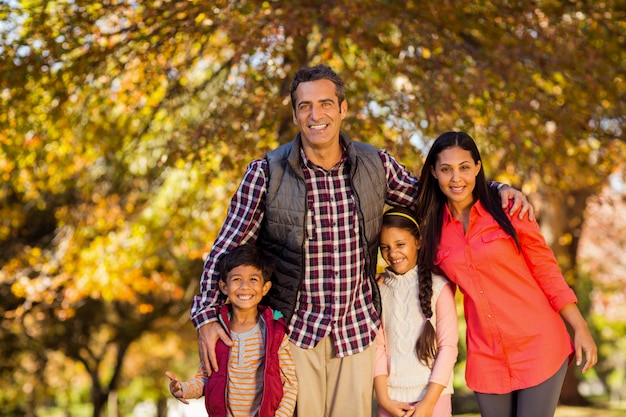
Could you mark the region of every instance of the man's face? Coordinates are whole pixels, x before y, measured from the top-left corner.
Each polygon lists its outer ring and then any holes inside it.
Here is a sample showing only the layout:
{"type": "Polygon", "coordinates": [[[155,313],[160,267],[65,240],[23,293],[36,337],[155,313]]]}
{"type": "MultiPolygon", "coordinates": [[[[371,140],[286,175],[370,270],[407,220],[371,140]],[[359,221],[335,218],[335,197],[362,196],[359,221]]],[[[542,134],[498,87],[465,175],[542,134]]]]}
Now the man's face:
{"type": "Polygon", "coordinates": [[[334,83],[329,80],[323,79],[314,81],[300,83],[296,90],[296,101],[293,116],[294,123],[300,128],[304,149],[321,149],[339,145],[339,135],[342,120],[346,117],[348,105],[345,100],[339,105],[334,83]]]}

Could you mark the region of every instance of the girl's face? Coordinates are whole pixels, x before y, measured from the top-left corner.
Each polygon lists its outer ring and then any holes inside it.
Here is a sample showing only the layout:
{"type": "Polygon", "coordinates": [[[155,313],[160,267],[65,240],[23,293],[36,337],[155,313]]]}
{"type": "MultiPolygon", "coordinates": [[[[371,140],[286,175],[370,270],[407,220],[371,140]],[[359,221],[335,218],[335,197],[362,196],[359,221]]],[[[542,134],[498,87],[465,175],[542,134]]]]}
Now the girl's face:
{"type": "Polygon", "coordinates": [[[435,167],[431,169],[431,173],[437,180],[440,188],[448,200],[448,203],[462,208],[472,205],[474,201],[473,192],[476,183],[476,179],[481,167],[481,161],[475,162],[470,152],[457,146],[453,146],[444,150],[439,153],[435,167]]]}
{"type": "Polygon", "coordinates": [[[382,257],[396,274],[403,274],[416,266],[417,262],[418,250],[420,245],[420,241],[414,237],[412,233],[406,229],[397,227],[383,226],[380,236],[380,248],[382,257]]]}

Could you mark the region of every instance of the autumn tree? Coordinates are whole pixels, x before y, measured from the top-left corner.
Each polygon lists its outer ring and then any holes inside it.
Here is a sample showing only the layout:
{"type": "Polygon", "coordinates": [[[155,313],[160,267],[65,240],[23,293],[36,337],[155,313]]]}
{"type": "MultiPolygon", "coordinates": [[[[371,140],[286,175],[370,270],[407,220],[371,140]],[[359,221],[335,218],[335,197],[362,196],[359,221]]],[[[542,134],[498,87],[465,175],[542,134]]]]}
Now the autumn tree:
{"type": "MultiPolygon", "coordinates": [[[[20,346],[16,329],[28,327],[44,352],[59,350],[82,364],[91,378],[94,415],[99,415],[109,393],[119,386],[124,355],[142,333],[158,331],[159,318],[179,317],[197,286],[202,253],[208,250],[224,216],[227,203],[248,161],[294,136],[288,90],[291,77],[300,66],[327,62],[346,79],[350,114],[343,126],[350,136],[390,150],[414,172],[421,168],[421,153],[440,132],[455,129],[469,131],[480,142],[491,175],[535,195],[543,229],[571,284],[576,280],[576,253],[587,198],[597,192],[624,152],[624,9],[620,2],[402,1],[319,2],[287,1],[172,1],[118,2],[77,0],[0,3],[0,171],[2,175],[0,214],[0,291],[11,303],[2,303],[4,342],[20,346]],[[103,361],[113,365],[103,372],[103,361]]],[[[564,390],[565,402],[580,401],[573,378],[564,390]]]]}

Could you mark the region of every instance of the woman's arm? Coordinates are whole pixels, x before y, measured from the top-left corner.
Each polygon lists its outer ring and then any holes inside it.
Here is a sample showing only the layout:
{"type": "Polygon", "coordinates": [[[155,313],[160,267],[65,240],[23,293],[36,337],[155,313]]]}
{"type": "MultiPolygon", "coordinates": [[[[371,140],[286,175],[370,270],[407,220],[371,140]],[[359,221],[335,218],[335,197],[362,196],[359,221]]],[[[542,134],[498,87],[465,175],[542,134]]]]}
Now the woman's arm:
{"type": "Polygon", "coordinates": [[[564,306],[560,311],[561,316],[565,319],[572,328],[574,332],[574,343],[575,349],[576,365],[582,365],[583,353],[585,354],[586,360],[581,372],[583,373],[592,367],[597,363],[597,347],[592,337],[587,324],[575,303],[571,303],[564,306]]]}

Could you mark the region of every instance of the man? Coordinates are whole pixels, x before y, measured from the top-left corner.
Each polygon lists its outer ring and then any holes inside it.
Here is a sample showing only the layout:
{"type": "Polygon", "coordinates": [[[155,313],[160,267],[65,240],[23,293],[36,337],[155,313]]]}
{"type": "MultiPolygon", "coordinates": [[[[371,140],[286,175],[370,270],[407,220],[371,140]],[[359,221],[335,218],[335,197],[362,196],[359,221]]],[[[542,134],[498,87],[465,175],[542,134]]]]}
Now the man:
{"type": "MultiPolygon", "coordinates": [[[[293,119],[300,131],[294,140],[268,153],[265,158],[251,162],[231,202],[226,220],[206,261],[199,294],[194,299],[190,315],[197,329],[200,356],[207,369],[216,369],[214,348],[218,338],[231,343],[211,313],[218,300],[216,262],[222,254],[241,243],[254,242],[275,258],[277,264],[275,284],[268,295],[270,306],[281,311],[289,323],[291,349],[301,387],[298,394],[296,414],[302,417],[329,416],[365,416],[371,414],[374,353],[373,341],[380,325],[380,299],[375,279],[378,239],[385,203],[397,206],[413,206],[417,192],[417,179],[385,151],[351,140],[341,130],[341,123],[347,115],[348,108],[342,79],[328,67],[321,65],[298,70],[291,87],[293,119]]],[[[504,206],[510,197],[516,198],[515,211],[524,201],[523,215],[531,208],[521,193],[506,186],[500,191],[504,206]]]]}

